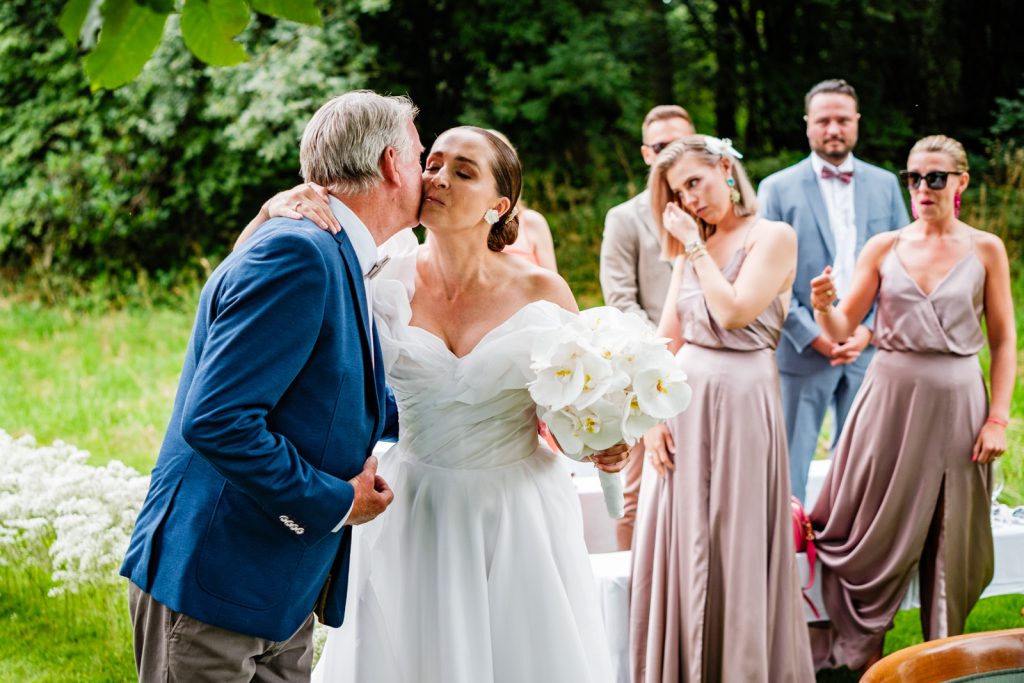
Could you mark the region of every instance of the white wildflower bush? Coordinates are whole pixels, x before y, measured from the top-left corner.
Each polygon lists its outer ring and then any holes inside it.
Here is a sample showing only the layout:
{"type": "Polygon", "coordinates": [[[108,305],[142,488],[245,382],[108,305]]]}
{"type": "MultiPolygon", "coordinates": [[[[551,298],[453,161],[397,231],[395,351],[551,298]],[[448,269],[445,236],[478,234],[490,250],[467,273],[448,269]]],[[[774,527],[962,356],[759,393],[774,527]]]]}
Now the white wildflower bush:
{"type": "Polygon", "coordinates": [[[88,586],[114,585],[120,583],[118,569],[126,549],[136,517],[147,491],[149,479],[116,460],[100,468],[86,464],[88,453],[58,440],[41,448],[31,436],[14,438],[0,428],[0,564],[17,566],[29,562],[49,562],[52,573],[51,596],[77,592],[88,586]]]}

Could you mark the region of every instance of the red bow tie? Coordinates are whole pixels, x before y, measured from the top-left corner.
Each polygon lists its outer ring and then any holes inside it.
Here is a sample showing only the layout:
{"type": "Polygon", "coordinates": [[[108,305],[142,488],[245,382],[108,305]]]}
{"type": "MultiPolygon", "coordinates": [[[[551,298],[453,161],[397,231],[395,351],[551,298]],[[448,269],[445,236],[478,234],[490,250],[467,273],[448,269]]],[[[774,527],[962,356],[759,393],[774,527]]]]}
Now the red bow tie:
{"type": "Polygon", "coordinates": [[[821,173],[821,177],[826,180],[836,178],[845,184],[849,184],[853,178],[853,171],[847,171],[835,172],[827,167],[823,167],[821,173]]]}

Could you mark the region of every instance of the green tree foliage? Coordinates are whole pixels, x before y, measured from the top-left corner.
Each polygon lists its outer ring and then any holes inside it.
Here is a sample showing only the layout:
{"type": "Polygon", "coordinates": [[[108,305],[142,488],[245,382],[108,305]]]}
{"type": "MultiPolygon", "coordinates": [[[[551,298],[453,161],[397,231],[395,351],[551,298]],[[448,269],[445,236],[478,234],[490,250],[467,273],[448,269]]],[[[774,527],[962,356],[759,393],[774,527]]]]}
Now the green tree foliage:
{"type": "Polygon", "coordinates": [[[14,270],[53,268],[81,278],[95,278],[111,271],[158,271],[177,268],[223,253],[241,227],[273,189],[297,179],[299,135],[306,120],[331,95],[363,85],[374,52],[359,41],[352,24],[340,19],[322,28],[256,18],[240,36],[252,58],[231,70],[205,67],[184,47],[176,16],[168,20],[163,41],[136,81],[120,89],[93,93],[71,46],[61,36],[52,20],[58,10],[56,1],[15,0],[0,5],[0,183],[0,260],[14,270]]]}
{"type": "Polygon", "coordinates": [[[10,272],[49,268],[82,278],[177,269],[220,256],[267,195],[297,180],[298,135],[313,111],[331,95],[357,86],[410,95],[421,108],[420,133],[427,145],[444,129],[462,122],[499,128],[518,146],[526,168],[526,201],[560,216],[553,224],[559,249],[594,261],[605,210],[644,185],[646,170],[639,155],[640,121],[651,105],[675,101],[690,110],[699,131],[732,137],[756,179],[806,154],[802,95],[819,79],[844,76],[858,88],[863,116],[857,154],[878,164],[900,165],[914,138],[940,131],[959,137],[976,156],[994,136],[1006,150],[1021,136],[1024,44],[1014,33],[1024,22],[1024,4],[1011,0],[946,0],[897,6],[878,0],[612,0],[320,0],[186,0],[9,0],[0,7],[0,265],[10,272]],[[107,60],[109,72],[142,69],[137,78],[117,89],[96,91],[91,64],[107,60]],[[149,36],[120,43],[127,51],[104,53],[118,32],[149,36]],[[208,66],[244,58],[231,68],[208,66]]]}
{"type": "MultiPolygon", "coordinates": [[[[135,79],[163,39],[168,18],[176,13],[174,0],[68,0],[57,22],[68,41],[91,50],[83,61],[93,89],[119,87],[135,79]]],[[[228,66],[238,64],[247,59],[246,51],[237,39],[249,23],[252,9],[263,14],[312,25],[323,25],[313,0],[253,0],[247,4],[245,0],[181,0],[180,31],[188,48],[202,61],[213,66],[228,66]]]]}

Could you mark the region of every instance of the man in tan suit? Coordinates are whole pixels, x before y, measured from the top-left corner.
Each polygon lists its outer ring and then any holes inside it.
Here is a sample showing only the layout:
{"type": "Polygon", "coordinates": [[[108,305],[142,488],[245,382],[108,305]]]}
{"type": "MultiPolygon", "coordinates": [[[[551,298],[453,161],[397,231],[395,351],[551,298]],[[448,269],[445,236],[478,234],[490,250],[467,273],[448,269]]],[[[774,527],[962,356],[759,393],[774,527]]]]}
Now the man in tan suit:
{"type": "MultiPolygon", "coordinates": [[[[600,280],[605,303],[621,310],[637,313],[657,327],[671,276],[671,264],[660,259],[661,246],[657,229],[651,214],[649,193],[646,189],[632,199],[610,209],[606,217],[600,260],[600,280]]],[[[691,118],[685,109],[676,105],[660,105],[653,108],[643,120],[641,153],[646,164],[650,167],[660,151],[676,140],[695,133],[691,118]]],[[[630,549],[632,540],[643,461],[642,442],[635,446],[625,470],[625,512],[617,527],[617,540],[620,551],[630,549]]]]}

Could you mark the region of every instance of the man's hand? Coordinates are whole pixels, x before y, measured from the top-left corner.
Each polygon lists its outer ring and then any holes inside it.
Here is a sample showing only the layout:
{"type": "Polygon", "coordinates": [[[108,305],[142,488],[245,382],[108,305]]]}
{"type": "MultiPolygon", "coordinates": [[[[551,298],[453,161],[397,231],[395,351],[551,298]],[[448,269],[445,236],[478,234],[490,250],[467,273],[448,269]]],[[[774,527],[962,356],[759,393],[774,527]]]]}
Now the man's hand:
{"type": "Polygon", "coordinates": [[[598,469],[605,472],[612,473],[621,471],[625,466],[628,460],[630,452],[630,448],[623,443],[619,443],[611,448],[596,452],[589,457],[598,469]]]}
{"type": "Polygon", "coordinates": [[[839,345],[830,339],[827,335],[821,334],[812,341],[810,345],[813,349],[826,358],[832,359],[839,345]]]}
{"type": "Polygon", "coordinates": [[[852,336],[841,344],[837,345],[833,353],[831,363],[832,366],[838,366],[852,363],[856,361],[866,347],[870,344],[872,337],[872,331],[862,325],[859,325],[855,330],[852,336]]]}
{"type": "Polygon", "coordinates": [[[350,525],[359,525],[373,520],[387,508],[393,500],[394,496],[393,492],[383,478],[376,474],[378,462],[376,456],[370,456],[366,461],[361,473],[349,481],[355,489],[355,495],[350,514],[346,523],[350,525]]]}

